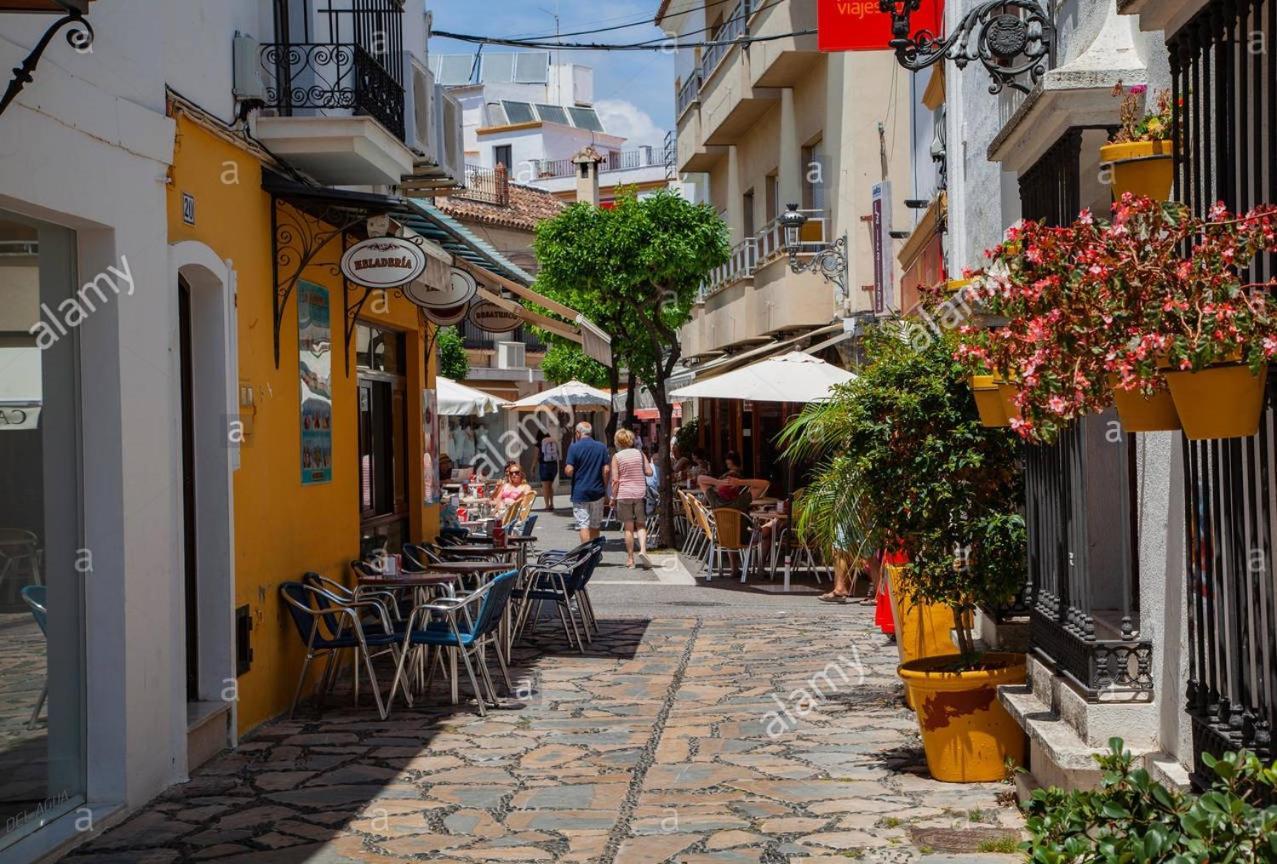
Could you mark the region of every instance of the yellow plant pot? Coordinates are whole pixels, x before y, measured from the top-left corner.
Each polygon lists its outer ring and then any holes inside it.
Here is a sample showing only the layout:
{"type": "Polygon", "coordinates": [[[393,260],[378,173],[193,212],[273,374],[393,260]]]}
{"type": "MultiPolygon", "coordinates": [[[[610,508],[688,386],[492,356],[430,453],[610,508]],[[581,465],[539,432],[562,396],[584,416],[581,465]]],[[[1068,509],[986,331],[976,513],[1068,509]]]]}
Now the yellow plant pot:
{"type": "MultiPolygon", "coordinates": [[[[902,664],[921,658],[953,655],[959,653],[951,635],[954,622],[952,607],[940,604],[916,603],[904,588],[900,566],[886,565],[885,569],[892,605],[898,654],[902,664]]],[[[906,682],[906,704],[913,708],[915,702],[906,682]]]]}
{"type": "Polygon", "coordinates": [[[1020,392],[1020,385],[1013,381],[998,381],[998,389],[1004,413],[1008,421],[1021,419],[1021,412],[1016,400],[1020,392]]]}
{"type": "Polygon", "coordinates": [[[1267,372],[1267,366],[1261,367],[1259,375],[1253,375],[1246,365],[1216,365],[1197,372],[1169,371],[1165,373],[1172,398],[1187,437],[1191,440],[1200,440],[1251,436],[1257,432],[1263,406],[1267,372]]]}
{"type": "Polygon", "coordinates": [[[990,375],[972,375],[969,380],[971,389],[976,403],[982,425],[986,427],[1005,427],[1009,422],[995,377],[990,375]]]}
{"type": "Polygon", "coordinates": [[[901,664],[899,674],[912,692],[929,771],[934,779],[946,782],[968,783],[1001,781],[1006,777],[1008,759],[1016,765],[1025,764],[1026,735],[996,697],[998,686],[1023,684],[1026,679],[1026,662],[1024,654],[986,653],[980,657],[979,668],[967,671],[952,671],[955,662],[950,658],[924,658],[901,664]]]}
{"type": "Polygon", "coordinates": [[[1128,143],[1104,145],[1100,149],[1100,162],[1111,165],[1113,198],[1117,200],[1126,192],[1160,201],[1170,200],[1173,182],[1172,141],[1142,141],[1128,143]]]}
{"type": "Polygon", "coordinates": [[[1181,423],[1169,390],[1158,391],[1152,398],[1147,398],[1137,390],[1124,389],[1118,386],[1116,377],[1110,377],[1110,384],[1119,418],[1123,427],[1129,432],[1175,431],[1182,428],[1181,423]]]}

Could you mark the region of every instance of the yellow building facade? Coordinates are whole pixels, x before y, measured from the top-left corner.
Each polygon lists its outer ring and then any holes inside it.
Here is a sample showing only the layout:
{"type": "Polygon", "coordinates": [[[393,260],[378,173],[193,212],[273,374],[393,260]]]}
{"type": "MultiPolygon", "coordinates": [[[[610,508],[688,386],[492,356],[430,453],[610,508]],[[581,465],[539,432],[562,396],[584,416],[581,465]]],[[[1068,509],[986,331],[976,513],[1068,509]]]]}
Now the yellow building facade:
{"type": "MultiPolygon", "coordinates": [[[[305,652],[279,591],[280,584],[312,571],[346,583],[368,524],[360,493],[367,466],[360,450],[361,388],[355,345],[346,346],[346,294],[337,264],[343,251],[337,235],[319,250],[279,309],[279,363],[275,362],[276,291],[298,262],[295,254],[285,262],[273,242],[272,195],[263,189],[263,160],[251,147],[177,106],[171,112],[176,118],[176,143],[168,191],[169,244],[197,243],[210,248],[234,275],[233,338],[238,417],[227,411],[224,430],[196,427],[194,448],[230,447],[238,451],[231,492],[234,600],[237,630],[251,620],[251,662],[237,651],[237,680],[225,682],[223,699],[237,698],[236,730],[244,733],[287,711],[305,652]],[[331,368],[331,479],[303,484],[301,370],[298,310],[302,280],[327,291],[331,368]]],[[[428,449],[421,417],[436,375],[427,358],[431,330],[416,306],[395,292],[372,292],[358,312],[357,321],[401,337],[403,386],[396,388],[394,419],[406,432],[407,466],[394,466],[398,476],[405,478],[407,505],[407,540],[433,539],[438,529],[438,504],[426,504],[429,489],[421,466],[428,449]]],[[[309,289],[307,302],[323,295],[309,289]]]]}

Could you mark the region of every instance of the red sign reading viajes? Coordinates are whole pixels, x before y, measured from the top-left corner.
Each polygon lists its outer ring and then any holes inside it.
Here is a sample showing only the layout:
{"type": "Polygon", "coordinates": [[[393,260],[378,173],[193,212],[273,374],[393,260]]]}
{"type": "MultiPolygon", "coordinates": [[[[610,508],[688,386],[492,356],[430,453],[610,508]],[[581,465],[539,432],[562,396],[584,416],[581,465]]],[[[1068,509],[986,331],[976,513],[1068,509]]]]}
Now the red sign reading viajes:
{"type": "MultiPolygon", "coordinates": [[[[831,52],[846,51],[889,50],[892,37],[892,15],[881,11],[879,0],[818,0],[818,46],[821,51],[831,52]]],[[[910,16],[910,36],[924,29],[937,36],[943,32],[943,0],[921,0],[919,10],[910,16]]]]}

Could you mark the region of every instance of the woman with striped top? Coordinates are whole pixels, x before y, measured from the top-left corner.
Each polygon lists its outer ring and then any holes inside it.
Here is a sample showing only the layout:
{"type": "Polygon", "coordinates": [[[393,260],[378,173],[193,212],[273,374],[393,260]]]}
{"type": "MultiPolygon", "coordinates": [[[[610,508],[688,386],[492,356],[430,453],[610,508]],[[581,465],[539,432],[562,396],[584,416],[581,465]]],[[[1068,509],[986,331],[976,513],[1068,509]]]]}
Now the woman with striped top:
{"type": "Polygon", "coordinates": [[[628,429],[620,428],[615,435],[616,452],[611,461],[612,492],[616,507],[617,517],[623,526],[627,555],[627,567],[635,567],[634,538],[637,531],[639,546],[638,560],[645,569],[651,566],[647,554],[646,510],[645,501],[647,488],[646,477],[653,475],[653,467],[642,451],[634,447],[635,439],[634,433],[628,429]]]}

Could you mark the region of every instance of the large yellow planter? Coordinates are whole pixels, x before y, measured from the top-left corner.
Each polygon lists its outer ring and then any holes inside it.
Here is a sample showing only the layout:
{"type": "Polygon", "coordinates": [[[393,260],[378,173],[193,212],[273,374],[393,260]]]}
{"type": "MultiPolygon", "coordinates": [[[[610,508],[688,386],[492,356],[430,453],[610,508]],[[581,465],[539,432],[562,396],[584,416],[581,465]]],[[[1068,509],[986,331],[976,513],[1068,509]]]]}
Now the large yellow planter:
{"type": "Polygon", "coordinates": [[[929,771],[939,781],[967,783],[1005,780],[1007,760],[1023,766],[1026,746],[1025,734],[997,698],[997,686],[1024,684],[1026,677],[1026,662],[1023,654],[987,653],[980,657],[980,669],[968,671],[951,671],[956,662],[951,658],[924,658],[901,664],[898,672],[912,692],[929,771]]]}
{"type": "Polygon", "coordinates": [[[1021,389],[1019,383],[1015,381],[998,380],[998,388],[1005,415],[1008,419],[1008,425],[1010,420],[1021,420],[1021,411],[1016,401],[1021,389]]]}
{"type": "Polygon", "coordinates": [[[1006,427],[1009,422],[997,382],[993,375],[971,375],[969,381],[970,385],[977,407],[982,425],[986,427],[1006,427]]]}
{"type": "Polygon", "coordinates": [[[1257,432],[1263,408],[1267,366],[1261,367],[1259,375],[1253,375],[1247,366],[1238,364],[1217,365],[1197,372],[1179,371],[1165,371],[1167,382],[1185,434],[1191,440],[1199,440],[1251,436],[1257,432]]]}
{"type": "Polygon", "coordinates": [[[1100,149],[1100,162],[1111,165],[1113,198],[1117,200],[1126,192],[1160,201],[1170,200],[1173,182],[1173,149],[1171,141],[1143,141],[1137,142],[1104,145],[1100,149]]]}
{"type": "MultiPolygon", "coordinates": [[[[917,603],[904,588],[899,566],[885,565],[891,599],[896,633],[896,641],[901,665],[921,658],[954,655],[959,652],[951,636],[954,620],[952,608],[946,605],[917,603]]],[[[914,706],[913,697],[906,681],[906,705],[914,706]]]]}
{"type": "Polygon", "coordinates": [[[1181,429],[1181,423],[1169,390],[1158,391],[1152,398],[1146,398],[1140,391],[1123,389],[1117,385],[1117,377],[1109,378],[1115,404],[1122,426],[1129,432],[1175,431],[1181,429]]]}

